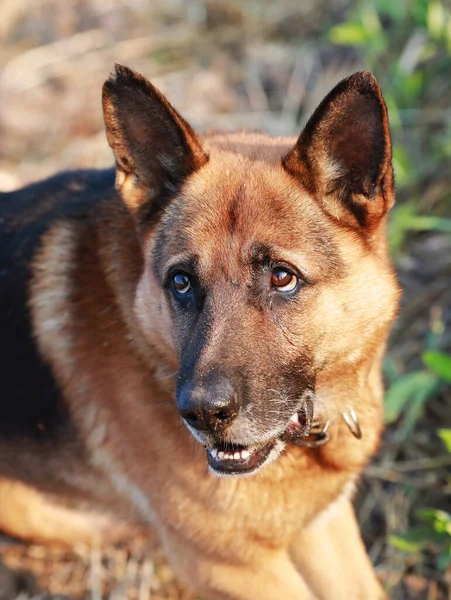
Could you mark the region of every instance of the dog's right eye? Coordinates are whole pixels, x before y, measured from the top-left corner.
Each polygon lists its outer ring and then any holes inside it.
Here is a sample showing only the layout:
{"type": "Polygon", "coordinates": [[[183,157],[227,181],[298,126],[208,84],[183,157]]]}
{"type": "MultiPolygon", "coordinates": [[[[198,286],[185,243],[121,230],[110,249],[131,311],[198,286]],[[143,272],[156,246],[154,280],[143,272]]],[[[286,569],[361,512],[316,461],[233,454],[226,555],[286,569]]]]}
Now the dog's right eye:
{"type": "Polygon", "coordinates": [[[177,294],[181,296],[185,296],[191,293],[192,289],[192,285],[190,279],[188,275],[184,273],[177,273],[172,277],[173,285],[174,289],[177,294]]]}
{"type": "Polygon", "coordinates": [[[296,290],[298,286],[298,278],[293,273],[282,267],[273,270],[271,277],[272,288],[280,292],[287,293],[292,292],[296,290]]]}

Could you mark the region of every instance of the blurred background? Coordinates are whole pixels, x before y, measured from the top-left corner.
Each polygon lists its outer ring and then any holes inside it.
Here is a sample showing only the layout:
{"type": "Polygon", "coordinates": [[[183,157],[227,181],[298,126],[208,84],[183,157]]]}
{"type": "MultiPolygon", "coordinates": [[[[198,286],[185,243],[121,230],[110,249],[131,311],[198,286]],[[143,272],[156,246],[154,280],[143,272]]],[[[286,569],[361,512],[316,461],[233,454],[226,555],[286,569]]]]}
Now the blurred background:
{"type": "MultiPolygon", "coordinates": [[[[451,599],[451,74],[451,7],[448,0],[223,0],[0,0],[0,190],[10,190],[63,169],[109,166],[113,161],[104,135],[100,101],[101,86],[117,60],[140,71],[161,89],[189,121],[200,130],[248,128],[295,136],[319,101],[340,79],[361,68],[371,68],[383,88],[391,119],[398,202],[390,217],[390,248],[404,292],[401,310],[393,330],[385,366],[387,431],[379,455],[368,468],[356,498],[356,510],[370,556],[392,599],[451,599]]],[[[136,540],[128,546],[69,552],[24,545],[0,539],[0,598],[11,599],[195,599],[176,582],[156,543],[136,540]],[[12,580],[7,570],[17,572],[12,580]]]]}

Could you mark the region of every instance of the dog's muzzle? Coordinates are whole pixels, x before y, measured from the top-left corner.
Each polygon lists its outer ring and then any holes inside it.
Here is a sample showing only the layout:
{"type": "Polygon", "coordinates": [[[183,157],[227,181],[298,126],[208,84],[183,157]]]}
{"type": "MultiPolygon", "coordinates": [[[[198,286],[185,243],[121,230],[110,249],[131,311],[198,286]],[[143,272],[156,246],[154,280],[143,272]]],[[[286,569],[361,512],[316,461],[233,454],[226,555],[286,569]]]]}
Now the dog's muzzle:
{"type": "Polygon", "coordinates": [[[283,449],[286,443],[290,443],[294,445],[304,445],[303,442],[308,439],[312,427],[314,414],[313,402],[309,396],[304,402],[300,409],[293,414],[282,434],[260,445],[247,446],[225,442],[219,442],[211,447],[207,447],[207,461],[212,471],[219,475],[242,475],[251,474],[257,471],[265,464],[275,459],[283,449]]]}

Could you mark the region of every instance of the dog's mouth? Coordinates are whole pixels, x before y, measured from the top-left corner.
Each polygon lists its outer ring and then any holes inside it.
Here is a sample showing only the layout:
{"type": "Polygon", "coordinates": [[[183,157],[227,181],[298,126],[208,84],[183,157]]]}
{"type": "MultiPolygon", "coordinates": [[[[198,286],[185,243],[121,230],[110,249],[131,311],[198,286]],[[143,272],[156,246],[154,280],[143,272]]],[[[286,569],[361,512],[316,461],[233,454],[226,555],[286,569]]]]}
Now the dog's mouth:
{"type": "Polygon", "coordinates": [[[219,475],[244,475],[254,473],[266,464],[275,460],[288,442],[295,445],[308,436],[311,428],[313,417],[313,406],[309,403],[305,403],[303,407],[292,416],[286,428],[281,435],[261,445],[248,446],[219,441],[215,446],[207,448],[207,462],[212,471],[219,475]]]}
{"type": "Polygon", "coordinates": [[[272,440],[265,445],[252,447],[248,446],[226,443],[221,443],[214,447],[207,449],[207,460],[210,467],[213,471],[219,474],[227,475],[249,474],[254,472],[262,466],[268,460],[270,455],[276,444],[277,440],[272,440]]]}

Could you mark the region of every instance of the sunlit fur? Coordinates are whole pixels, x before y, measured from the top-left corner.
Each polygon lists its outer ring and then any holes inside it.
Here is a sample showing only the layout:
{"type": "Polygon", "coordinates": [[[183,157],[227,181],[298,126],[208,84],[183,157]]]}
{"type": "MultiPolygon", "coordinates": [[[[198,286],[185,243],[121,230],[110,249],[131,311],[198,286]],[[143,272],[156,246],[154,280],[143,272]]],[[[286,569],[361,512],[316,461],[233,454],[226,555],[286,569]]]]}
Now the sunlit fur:
{"type": "Polygon", "coordinates": [[[156,530],[177,576],[202,597],[217,600],[349,600],[378,600],[385,597],[362,543],[347,492],[378,447],[383,426],[383,393],[381,367],[389,327],[395,315],[399,292],[387,252],[386,219],[394,200],[390,137],[386,109],[377,83],[368,72],[345,79],[323,101],[297,140],[249,133],[197,135],[156,88],[132,70],[119,66],[104,86],[103,103],[107,136],[116,158],[116,192],[112,172],[88,171],[63,174],[0,198],[5,211],[1,221],[6,260],[1,290],[8,289],[1,314],[7,363],[2,364],[0,463],[0,527],[23,538],[74,543],[122,532],[124,522],[156,530]],[[230,383],[239,403],[235,418],[221,431],[189,431],[179,412],[180,394],[188,384],[208,401],[208,385],[221,377],[230,383]],[[275,438],[276,444],[266,460],[250,477],[219,477],[208,469],[204,445],[232,442],[252,447],[275,438]],[[330,442],[314,450],[279,440],[307,393],[313,401],[316,419],[329,425],[330,442]],[[168,286],[168,268],[188,261],[201,291],[190,305],[180,303],[168,286]],[[286,296],[270,288],[271,268],[281,262],[300,273],[295,293],[286,296]],[[360,440],[352,436],[340,414],[352,407],[364,434],[360,440]],[[61,527],[62,518],[72,510],[88,518],[73,519],[73,527],[61,527]],[[68,512],[56,512],[54,525],[49,522],[56,499],[68,512]]]}

